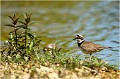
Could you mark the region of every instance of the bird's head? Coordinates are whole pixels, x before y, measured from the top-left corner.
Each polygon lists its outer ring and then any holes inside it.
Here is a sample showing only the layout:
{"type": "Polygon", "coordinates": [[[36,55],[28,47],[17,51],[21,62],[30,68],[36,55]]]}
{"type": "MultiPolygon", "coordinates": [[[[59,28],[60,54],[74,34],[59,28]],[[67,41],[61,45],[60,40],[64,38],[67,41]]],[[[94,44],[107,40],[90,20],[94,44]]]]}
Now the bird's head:
{"type": "Polygon", "coordinates": [[[84,39],[82,35],[76,35],[74,39],[73,40],[79,39],[82,40],[84,39]]]}

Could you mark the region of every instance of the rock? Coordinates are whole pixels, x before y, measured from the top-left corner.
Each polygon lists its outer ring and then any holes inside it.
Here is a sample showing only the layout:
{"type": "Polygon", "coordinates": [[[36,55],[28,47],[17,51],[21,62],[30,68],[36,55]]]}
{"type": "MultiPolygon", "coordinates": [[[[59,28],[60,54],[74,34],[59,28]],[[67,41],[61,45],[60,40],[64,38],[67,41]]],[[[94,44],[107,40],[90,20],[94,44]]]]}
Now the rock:
{"type": "Polygon", "coordinates": [[[30,74],[29,73],[25,73],[24,75],[23,73],[22,79],[29,79],[30,78],[30,74]]]}
{"type": "Polygon", "coordinates": [[[59,79],[58,74],[54,72],[50,73],[47,74],[47,75],[49,79],[59,79]]]}

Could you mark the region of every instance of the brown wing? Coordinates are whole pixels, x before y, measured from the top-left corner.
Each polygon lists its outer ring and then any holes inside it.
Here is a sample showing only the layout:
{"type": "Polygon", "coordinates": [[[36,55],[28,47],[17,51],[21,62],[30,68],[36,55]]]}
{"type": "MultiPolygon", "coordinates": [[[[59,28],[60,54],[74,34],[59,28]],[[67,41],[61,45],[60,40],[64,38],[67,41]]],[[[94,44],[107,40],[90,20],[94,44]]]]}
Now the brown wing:
{"type": "Polygon", "coordinates": [[[95,43],[85,41],[81,46],[82,50],[84,51],[93,52],[97,52],[102,50],[106,47],[100,46],[102,45],[94,44],[95,43]]]}

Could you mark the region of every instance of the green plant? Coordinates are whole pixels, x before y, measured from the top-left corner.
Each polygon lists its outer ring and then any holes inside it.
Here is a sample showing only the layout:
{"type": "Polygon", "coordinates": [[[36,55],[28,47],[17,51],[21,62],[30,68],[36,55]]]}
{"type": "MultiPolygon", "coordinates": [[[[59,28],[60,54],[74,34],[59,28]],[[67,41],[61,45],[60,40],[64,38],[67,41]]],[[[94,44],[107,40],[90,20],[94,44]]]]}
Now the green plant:
{"type": "MultiPolygon", "coordinates": [[[[24,20],[26,21],[22,22],[24,21],[18,21],[23,24],[21,25],[23,29],[24,28],[25,29],[24,36],[25,34],[24,38],[25,36],[24,42],[25,49],[27,45],[27,40],[28,28],[29,30],[28,26],[31,20],[31,16],[30,18],[31,14],[27,14],[26,12],[25,19],[24,20]]],[[[29,35],[32,39],[33,38],[35,37],[33,35],[29,33],[29,35]]],[[[26,50],[25,51],[26,53],[26,50]]]]}
{"type": "Polygon", "coordinates": [[[34,49],[37,48],[38,48],[41,40],[34,35],[35,34],[30,33],[30,28],[27,27],[31,24],[31,14],[27,14],[27,12],[24,19],[24,21],[19,21],[19,18],[20,17],[18,17],[14,14],[13,16],[9,16],[9,17],[12,21],[11,24],[9,24],[5,25],[14,28],[12,29],[14,30],[10,31],[8,40],[7,40],[5,45],[4,48],[5,48],[3,52],[2,50],[2,53],[7,52],[7,54],[2,54],[3,56],[7,58],[7,59],[11,61],[11,60],[18,61],[20,60],[18,59],[25,59],[27,61],[33,56],[35,56],[35,53],[32,52],[39,52],[38,49],[34,49]],[[18,23],[19,22],[19,25],[18,23]]]}

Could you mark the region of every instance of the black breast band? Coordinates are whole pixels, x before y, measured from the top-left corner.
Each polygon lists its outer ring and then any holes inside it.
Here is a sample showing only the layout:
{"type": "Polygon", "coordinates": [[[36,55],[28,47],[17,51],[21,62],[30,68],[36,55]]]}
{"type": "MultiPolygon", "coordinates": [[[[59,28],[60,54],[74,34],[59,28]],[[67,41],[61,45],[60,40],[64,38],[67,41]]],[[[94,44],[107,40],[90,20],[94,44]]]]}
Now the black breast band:
{"type": "Polygon", "coordinates": [[[78,43],[78,47],[84,42],[83,40],[81,43],[78,43]]]}

